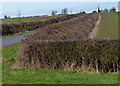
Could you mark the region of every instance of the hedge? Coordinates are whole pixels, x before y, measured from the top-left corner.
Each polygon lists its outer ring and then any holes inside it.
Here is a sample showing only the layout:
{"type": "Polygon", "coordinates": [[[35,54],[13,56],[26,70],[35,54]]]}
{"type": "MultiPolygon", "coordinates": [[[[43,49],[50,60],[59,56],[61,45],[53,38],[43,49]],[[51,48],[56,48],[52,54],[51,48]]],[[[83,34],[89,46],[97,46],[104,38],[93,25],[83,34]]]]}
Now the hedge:
{"type": "Polygon", "coordinates": [[[88,14],[87,13],[84,17],[80,18],[70,21],[65,21],[60,23],[49,25],[45,27],[39,28],[39,31],[36,33],[30,36],[26,37],[26,39],[22,40],[21,46],[19,50],[17,55],[16,64],[21,67],[31,68],[40,69],[50,69],[65,70],[69,70],[81,72],[98,72],[102,73],[111,72],[118,72],[120,68],[120,61],[118,58],[120,54],[120,53],[118,50],[118,45],[120,42],[120,40],[115,39],[117,40],[104,39],[100,40],[96,39],[91,39],[90,40],[89,35],[94,27],[100,15],[95,12],[92,13],[88,14]]]}
{"type": "Polygon", "coordinates": [[[81,72],[98,72],[102,73],[111,72],[118,72],[120,67],[120,61],[118,58],[120,53],[118,51],[118,42],[120,42],[120,41],[116,40],[98,40],[86,39],[88,40],[74,41],[49,41],[35,42],[29,43],[23,42],[22,45],[19,50],[17,58],[17,64],[22,67],[40,69],[54,69],[69,70],[81,72]]]}
{"type": "Polygon", "coordinates": [[[83,12],[80,12],[82,13],[68,15],[64,15],[56,17],[43,20],[30,22],[24,22],[18,23],[6,24],[2,24],[2,29],[1,27],[2,31],[1,29],[2,33],[2,35],[5,36],[6,35],[10,35],[18,33],[27,31],[31,31],[39,28],[47,25],[56,23],[71,19],[75,17],[82,16],[83,16],[87,13],[83,12]]]}

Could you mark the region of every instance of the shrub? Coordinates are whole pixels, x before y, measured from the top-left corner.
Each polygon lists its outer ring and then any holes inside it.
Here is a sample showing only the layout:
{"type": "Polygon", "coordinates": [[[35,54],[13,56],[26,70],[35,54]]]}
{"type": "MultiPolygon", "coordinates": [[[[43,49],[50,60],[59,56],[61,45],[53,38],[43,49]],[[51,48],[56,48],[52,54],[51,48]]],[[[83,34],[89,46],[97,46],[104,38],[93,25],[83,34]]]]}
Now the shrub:
{"type": "Polygon", "coordinates": [[[118,41],[116,40],[82,40],[80,41],[55,41],[47,42],[47,41],[27,43],[23,43],[19,51],[17,59],[17,64],[19,64],[19,66],[30,68],[41,69],[56,69],[71,70],[83,72],[93,72],[93,68],[94,70],[94,71],[102,73],[109,72],[116,72],[118,71],[120,67],[120,63],[118,63],[118,41]]]}

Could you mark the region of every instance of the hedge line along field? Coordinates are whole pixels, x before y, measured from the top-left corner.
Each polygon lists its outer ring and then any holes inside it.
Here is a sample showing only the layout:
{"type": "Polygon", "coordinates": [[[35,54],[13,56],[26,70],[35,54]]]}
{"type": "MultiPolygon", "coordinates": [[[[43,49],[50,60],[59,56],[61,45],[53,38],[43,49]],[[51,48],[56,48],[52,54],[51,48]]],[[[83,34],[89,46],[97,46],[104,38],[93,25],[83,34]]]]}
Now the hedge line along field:
{"type": "Polygon", "coordinates": [[[90,33],[94,27],[99,17],[99,14],[97,13],[91,13],[89,14],[84,15],[86,16],[80,17],[79,18],[69,21],[65,21],[58,23],[46,26],[46,27],[39,28],[37,33],[32,35],[33,36],[28,36],[27,41],[36,41],[37,38],[39,42],[39,40],[42,41],[46,41],[44,40],[53,41],[59,41],[59,40],[61,41],[76,40],[88,38],[90,33]]]}
{"type": "Polygon", "coordinates": [[[30,17],[16,18],[10,18],[4,19],[0,19],[0,22],[1,20],[3,24],[9,24],[14,23],[27,22],[37,21],[41,20],[55,17],[56,16],[42,16],[44,17],[40,16],[42,17],[30,17]]]}
{"type": "Polygon", "coordinates": [[[20,48],[21,44],[17,44],[15,45],[11,45],[13,46],[6,47],[2,49],[3,54],[2,60],[3,58],[2,65],[2,84],[94,84],[92,83],[97,84],[117,84],[118,82],[118,74],[116,73],[101,74],[95,73],[82,73],[71,71],[55,70],[36,70],[32,69],[24,68],[15,67],[14,64],[16,60],[17,50],[20,48]]]}
{"type": "Polygon", "coordinates": [[[17,60],[19,66],[27,68],[42,69],[53,69],[68,70],[82,72],[95,72],[100,73],[115,72],[119,72],[120,65],[118,57],[118,40],[82,40],[80,41],[61,41],[54,42],[56,41],[48,42],[35,42],[23,43],[19,51],[18,57],[17,60]]]}
{"type": "Polygon", "coordinates": [[[3,36],[10,35],[11,35],[22,32],[35,30],[41,27],[45,27],[44,26],[52,24],[61,22],[72,19],[76,17],[81,17],[85,15],[87,13],[84,12],[80,12],[82,13],[74,14],[67,15],[63,15],[56,17],[50,18],[43,20],[38,21],[26,22],[16,23],[6,24],[2,24],[2,29],[0,29],[0,31],[1,31],[3,36]]]}
{"type": "Polygon", "coordinates": [[[51,25],[41,28],[40,28],[38,32],[32,35],[27,37],[25,40],[23,40],[22,44],[18,52],[17,61],[16,65],[17,64],[22,67],[40,69],[55,69],[70,70],[84,72],[98,72],[102,73],[111,72],[119,72],[120,65],[118,58],[118,44],[120,41],[118,40],[104,40],[88,39],[90,33],[94,27],[96,23],[99,18],[99,14],[97,13],[90,13],[83,17],[84,18],[74,20],[72,21],[59,23],[57,24],[51,25]]]}
{"type": "Polygon", "coordinates": [[[101,17],[101,20],[99,25],[98,26],[98,30],[96,36],[96,38],[101,38],[99,39],[106,38],[110,39],[108,38],[113,39],[117,39],[118,37],[118,14],[120,17],[120,14],[116,13],[100,13],[101,17]]]}

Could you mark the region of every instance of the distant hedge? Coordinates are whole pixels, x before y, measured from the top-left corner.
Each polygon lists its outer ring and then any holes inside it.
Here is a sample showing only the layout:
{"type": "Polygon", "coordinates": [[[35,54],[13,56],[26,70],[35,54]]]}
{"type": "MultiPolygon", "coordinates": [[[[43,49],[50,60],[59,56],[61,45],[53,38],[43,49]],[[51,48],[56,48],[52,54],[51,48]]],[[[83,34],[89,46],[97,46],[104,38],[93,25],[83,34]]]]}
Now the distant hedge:
{"type": "Polygon", "coordinates": [[[120,67],[120,61],[118,58],[120,53],[118,51],[118,43],[120,43],[120,41],[116,40],[92,40],[86,39],[88,40],[74,41],[51,41],[33,42],[23,42],[22,45],[19,50],[17,58],[17,64],[22,67],[40,69],[54,69],[71,70],[81,72],[98,72],[102,73],[111,72],[118,72],[120,67]]]}
{"type": "Polygon", "coordinates": [[[28,22],[23,22],[19,23],[15,24],[17,23],[9,24],[2,24],[2,34],[3,36],[8,35],[16,34],[16,33],[28,31],[34,30],[41,27],[51,24],[61,22],[75,17],[82,16],[86,14],[85,12],[80,12],[82,13],[68,15],[64,15],[52,18],[46,19],[42,21],[43,20],[38,21],[28,22]]]}
{"type": "Polygon", "coordinates": [[[87,14],[84,16],[70,21],[66,21],[62,22],[49,25],[48,25],[44,27],[39,28],[37,32],[31,36],[27,36],[29,37],[25,40],[30,41],[40,41],[49,40],[47,41],[52,40],[56,41],[63,40],[75,40],[86,39],[90,36],[91,32],[95,26],[96,23],[99,18],[99,14],[97,13],[89,13],[91,14],[87,14]]]}

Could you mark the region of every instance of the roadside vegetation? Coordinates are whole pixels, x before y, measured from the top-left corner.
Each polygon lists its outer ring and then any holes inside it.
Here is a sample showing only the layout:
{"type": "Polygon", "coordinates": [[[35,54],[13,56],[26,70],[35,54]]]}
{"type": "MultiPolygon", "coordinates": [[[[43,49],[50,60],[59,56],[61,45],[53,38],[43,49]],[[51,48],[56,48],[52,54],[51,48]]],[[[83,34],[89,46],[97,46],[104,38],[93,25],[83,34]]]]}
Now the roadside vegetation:
{"type": "Polygon", "coordinates": [[[39,70],[23,68],[19,68],[19,67],[17,68],[12,65],[16,62],[15,61],[17,53],[18,48],[19,50],[20,44],[15,44],[17,45],[11,45],[13,46],[6,47],[2,49],[3,55],[2,73],[3,73],[2,76],[3,80],[2,78],[2,83],[5,84],[117,84],[118,82],[118,74],[116,73],[98,74],[96,73],[82,73],[70,71],[54,70],[39,70]]]}
{"type": "Polygon", "coordinates": [[[0,37],[0,39],[7,38],[15,36],[17,36],[29,33],[36,32],[38,30],[34,30],[32,31],[27,31],[19,33],[12,35],[4,36],[0,37]]]}
{"type": "Polygon", "coordinates": [[[96,36],[96,38],[100,38],[101,39],[105,38],[112,39],[117,39],[118,37],[118,13],[117,12],[115,13],[100,13],[101,17],[101,20],[99,25],[98,26],[98,30],[96,36]]]}

